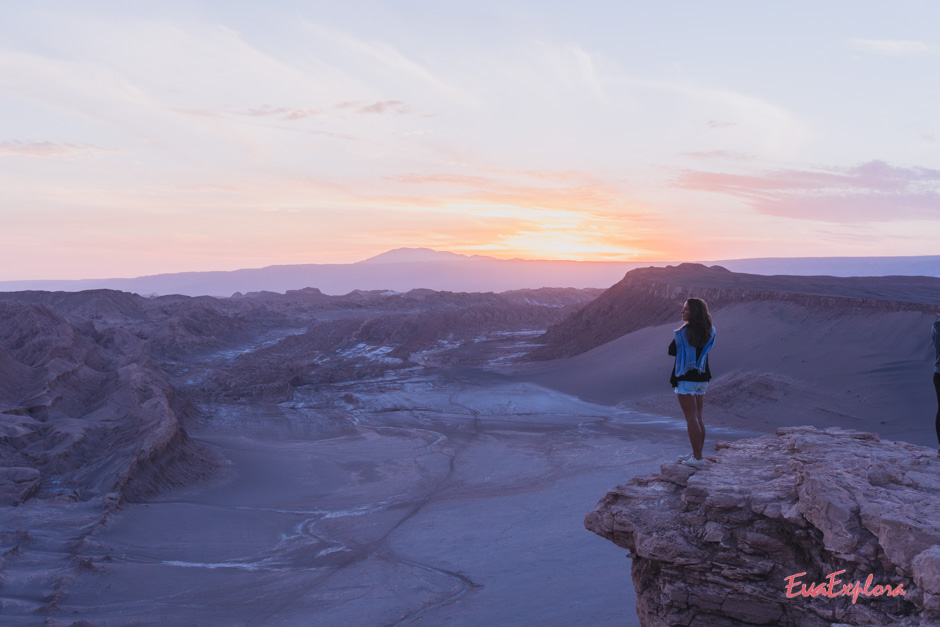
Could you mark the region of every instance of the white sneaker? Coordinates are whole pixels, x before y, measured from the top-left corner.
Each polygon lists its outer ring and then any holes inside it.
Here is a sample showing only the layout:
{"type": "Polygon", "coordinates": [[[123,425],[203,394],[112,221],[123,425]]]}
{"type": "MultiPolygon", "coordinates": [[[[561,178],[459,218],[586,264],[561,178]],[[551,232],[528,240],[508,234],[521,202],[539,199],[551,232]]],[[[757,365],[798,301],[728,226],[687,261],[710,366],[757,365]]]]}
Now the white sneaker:
{"type": "Polygon", "coordinates": [[[687,466],[698,469],[700,468],[704,468],[705,464],[705,459],[696,459],[692,457],[681,462],[681,464],[687,466]]]}
{"type": "Polygon", "coordinates": [[[681,455],[677,458],[677,462],[681,463],[689,459],[691,459],[694,457],[692,453],[688,454],[681,455]]]}

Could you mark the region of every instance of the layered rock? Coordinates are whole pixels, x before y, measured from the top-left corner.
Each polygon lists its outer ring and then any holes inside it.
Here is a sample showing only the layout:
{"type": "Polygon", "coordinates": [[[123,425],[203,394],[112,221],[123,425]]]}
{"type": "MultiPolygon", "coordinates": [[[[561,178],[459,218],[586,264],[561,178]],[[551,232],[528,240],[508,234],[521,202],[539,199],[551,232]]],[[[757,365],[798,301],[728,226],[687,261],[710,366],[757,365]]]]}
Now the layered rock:
{"type": "Polygon", "coordinates": [[[699,471],[674,463],[663,464],[660,473],[637,477],[611,490],[585,518],[585,527],[630,551],[638,614],[645,627],[761,625],[808,626],[837,624],[923,626],[940,624],[940,460],[934,450],[905,443],[880,441],[878,435],[845,430],[798,427],[777,430],[775,435],[716,445],[718,453],[699,471]],[[860,583],[858,596],[853,599],[855,581],[860,583]]]}
{"type": "Polygon", "coordinates": [[[132,497],[164,487],[169,476],[177,482],[212,465],[197,452],[179,422],[184,405],[144,353],[143,341],[118,330],[106,335],[89,331],[87,335],[59,314],[41,305],[0,300],[0,439],[0,505],[16,505],[32,497],[67,495],[82,500],[110,494],[132,497]]]}

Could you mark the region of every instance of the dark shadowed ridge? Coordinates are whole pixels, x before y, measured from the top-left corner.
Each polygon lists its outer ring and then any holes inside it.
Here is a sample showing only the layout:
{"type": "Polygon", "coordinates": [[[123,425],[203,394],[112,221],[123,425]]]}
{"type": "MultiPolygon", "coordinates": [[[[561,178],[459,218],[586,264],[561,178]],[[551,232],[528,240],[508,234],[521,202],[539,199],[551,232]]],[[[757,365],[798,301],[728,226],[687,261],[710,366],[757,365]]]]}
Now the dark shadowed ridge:
{"type": "Polygon", "coordinates": [[[530,359],[545,360],[577,355],[639,329],[678,320],[678,311],[683,301],[691,296],[705,299],[712,310],[743,301],[775,300],[856,307],[875,307],[900,310],[934,311],[940,302],[940,278],[897,276],[882,277],[766,276],[731,272],[724,267],[695,264],[682,264],[663,268],[651,267],[632,270],[619,282],[583,308],[549,329],[541,339],[545,345],[531,353],[530,359]]]}

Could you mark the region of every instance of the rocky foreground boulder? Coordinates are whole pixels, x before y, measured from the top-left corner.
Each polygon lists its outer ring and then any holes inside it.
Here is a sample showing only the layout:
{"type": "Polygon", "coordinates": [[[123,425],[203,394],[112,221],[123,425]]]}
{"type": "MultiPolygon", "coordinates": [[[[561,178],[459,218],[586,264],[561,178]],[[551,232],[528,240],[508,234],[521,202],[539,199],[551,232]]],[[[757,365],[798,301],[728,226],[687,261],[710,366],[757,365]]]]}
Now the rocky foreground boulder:
{"type": "Polygon", "coordinates": [[[816,626],[833,625],[922,627],[940,624],[940,461],[935,450],[899,442],[880,441],[878,435],[841,429],[781,428],[773,435],[716,445],[717,452],[700,471],[674,463],[662,464],[661,472],[634,478],[610,491],[585,518],[586,528],[630,551],[638,615],[644,627],[672,626],[715,627],[746,625],[816,626]]]}

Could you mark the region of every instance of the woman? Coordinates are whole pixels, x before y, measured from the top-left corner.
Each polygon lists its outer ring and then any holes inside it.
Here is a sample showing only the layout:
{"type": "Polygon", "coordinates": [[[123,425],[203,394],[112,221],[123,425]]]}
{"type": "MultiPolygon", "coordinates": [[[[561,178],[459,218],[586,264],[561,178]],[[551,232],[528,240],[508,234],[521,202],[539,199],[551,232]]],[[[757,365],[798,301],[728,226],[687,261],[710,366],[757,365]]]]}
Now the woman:
{"type": "MultiPolygon", "coordinates": [[[[932,330],[932,338],[935,350],[936,357],[935,362],[935,370],[933,376],[933,381],[937,397],[938,408],[935,425],[937,433],[938,441],[940,443],[940,310],[937,311],[938,320],[933,323],[932,330]]],[[[938,449],[938,455],[940,455],[940,449],[938,449]]]]}
{"type": "Polygon", "coordinates": [[[705,465],[702,456],[705,439],[705,430],[702,418],[702,412],[704,397],[711,375],[708,363],[708,354],[715,343],[716,331],[706,303],[699,298],[689,298],[684,304],[682,310],[683,325],[674,331],[674,338],[669,347],[669,355],[677,356],[670,381],[673,386],[686,420],[693,454],[680,457],[680,463],[699,469],[705,465]]]}

